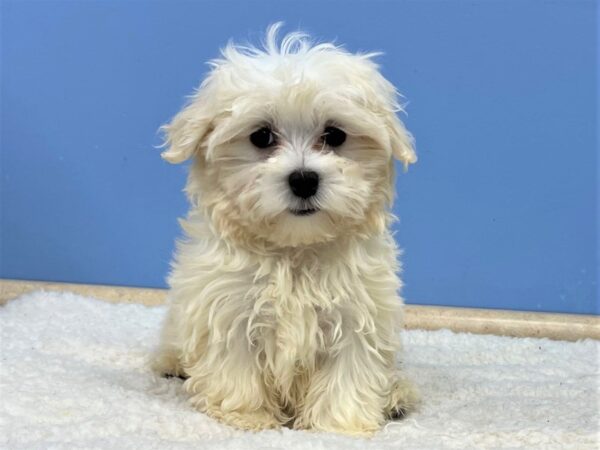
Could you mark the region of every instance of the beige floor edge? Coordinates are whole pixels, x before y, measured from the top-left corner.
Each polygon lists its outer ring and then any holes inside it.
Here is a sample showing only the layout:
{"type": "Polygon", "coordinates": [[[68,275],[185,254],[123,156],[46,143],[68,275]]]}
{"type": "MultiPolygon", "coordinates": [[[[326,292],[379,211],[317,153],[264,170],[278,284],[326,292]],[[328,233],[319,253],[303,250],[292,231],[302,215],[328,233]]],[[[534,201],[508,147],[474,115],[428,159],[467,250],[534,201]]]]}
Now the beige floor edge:
{"type": "MultiPolygon", "coordinates": [[[[586,338],[600,339],[600,316],[567,314],[561,314],[449,307],[406,305],[405,310],[405,327],[409,329],[420,329],[433,330],[446,328],[458,332],[466,332],[521,337],[544,337],[552,339],[573,341],[586,338]]],[[[25,293],[41,289],[52,291],[69,291],[80,295],[89,296],[112,302],[139,303],[151,306],[160,305],[165,302],[167,290],[157,289],[78,284],[0,279],[0,305],[25,293]]]]}

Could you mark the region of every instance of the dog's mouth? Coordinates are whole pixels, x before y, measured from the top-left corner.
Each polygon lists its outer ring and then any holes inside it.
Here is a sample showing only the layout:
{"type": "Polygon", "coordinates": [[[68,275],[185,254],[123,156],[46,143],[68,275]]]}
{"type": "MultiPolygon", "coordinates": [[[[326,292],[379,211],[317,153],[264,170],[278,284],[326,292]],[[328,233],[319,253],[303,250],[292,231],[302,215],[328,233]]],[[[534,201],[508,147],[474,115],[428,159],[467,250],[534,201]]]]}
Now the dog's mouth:
{"type": "Polygon", "coordinates": [[[290,213],[296,216],[309,216],[314,214],[319,211],[317,208],[308,208],[304,209],[290,209],[290,213]]]}

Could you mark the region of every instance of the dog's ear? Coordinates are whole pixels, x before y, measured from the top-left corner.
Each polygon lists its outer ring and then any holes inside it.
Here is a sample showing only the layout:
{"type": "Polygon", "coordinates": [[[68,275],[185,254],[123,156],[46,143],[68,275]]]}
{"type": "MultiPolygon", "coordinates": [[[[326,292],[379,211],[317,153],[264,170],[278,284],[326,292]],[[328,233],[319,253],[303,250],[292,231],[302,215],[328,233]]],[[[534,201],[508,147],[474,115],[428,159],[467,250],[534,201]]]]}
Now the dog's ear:
{"type": "Polygon", "coordinates": [[[161,131],[165,134],[165,141],[164,145],[168,148],[160,154],[163,159],[173,164],[181,163],[193,156],[196,151],[200,148],[210,129],[212,116],[209,114],[208,109],[204,103],[206,99],[199,93],[192,98],[190,103],[175,116],[170,123],[161,127],[161,131]]]}
{"type": "Polygon", "coordinates": [[[411,134],[406,129],[404,125],[397,116],[398,115],[391,113],[387,122],[388,131],[390,138],[390,142],[392,154],[395,158],[402,162],[405,168],[417,161],[417,157],[414,146],[414,140],[411,134]]]}

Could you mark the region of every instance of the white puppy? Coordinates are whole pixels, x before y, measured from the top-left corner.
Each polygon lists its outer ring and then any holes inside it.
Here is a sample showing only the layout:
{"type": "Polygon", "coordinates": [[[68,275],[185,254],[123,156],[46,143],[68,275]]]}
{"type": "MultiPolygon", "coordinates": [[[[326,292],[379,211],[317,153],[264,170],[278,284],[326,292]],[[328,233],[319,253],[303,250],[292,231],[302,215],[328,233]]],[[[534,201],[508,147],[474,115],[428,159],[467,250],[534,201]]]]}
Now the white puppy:
{"type": "Polygon", "coordinates": [[[354,55],[330,43],[314,45],[302,33],[291,33],[278,42],[276,25],[269,29],[263,49],[228,44],[187,106],[165,128],[168,149],[161,156],[171,163],[180,163],[194,156],[186,189],[191,206],[187,219],[180,221],[187,237],[179,246],[170,279],[171,305],[154,365],[158,372],[187,378],[183,386],[198,409],[227,424],[253,430],[289,424],[296,428],[367,434],[377,430],[387,418],[402,414],[416,402],[416,394],[398,370],[396,358],[399,347],[401,300],[396,246],[388,228],[392,219],[389,209],[394,195],[394,157],[406,165],[417,161],[411,138],[395,114],[401,109],[395,88],[380,74],[371,54],[354,55]]]}

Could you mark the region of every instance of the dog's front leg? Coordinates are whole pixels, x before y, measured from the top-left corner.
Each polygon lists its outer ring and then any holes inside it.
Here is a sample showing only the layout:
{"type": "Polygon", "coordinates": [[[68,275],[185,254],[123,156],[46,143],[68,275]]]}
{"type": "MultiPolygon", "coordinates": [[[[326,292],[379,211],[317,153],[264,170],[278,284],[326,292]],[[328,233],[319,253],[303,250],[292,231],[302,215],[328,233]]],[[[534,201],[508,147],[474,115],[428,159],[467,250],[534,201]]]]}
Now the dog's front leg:
{"type": "Polygon", "coordinates": [[[205,352],[197,363],[186,371],[190,377],[184,382],[184,387],[191,396],[191,401],[194,406],[212,417],[229,425],[246,430],[258,430],[268,428],[275,428],[281,425],[275,403],[271,397],[271,394],[265,387],[261,371],[252,352],[244,338],[227,344],[223,343],[215,343],[207,347],[205,352]]]}
{"type": "Polygon", "coordinates": [[[379,429],[385,420],[384,412],[393,379],[393,352],[377,353],[367,335],[357,333],[349,330],[346,343],[334,354],[328,357],[313,377],[301,412],[295,423],[296,428],[328,431],[359,435],[368,435],[379,429]]]}

